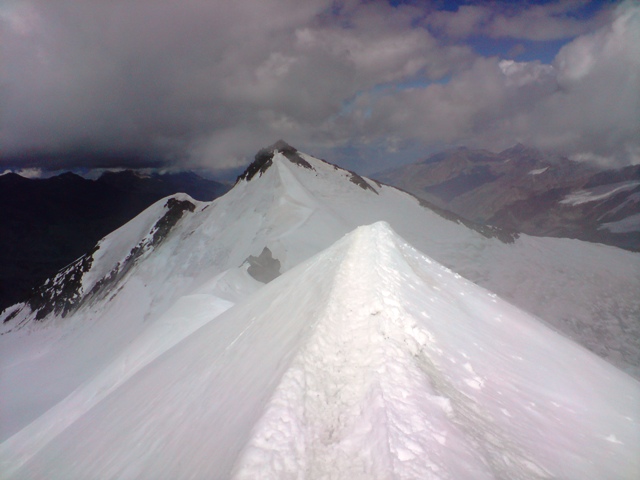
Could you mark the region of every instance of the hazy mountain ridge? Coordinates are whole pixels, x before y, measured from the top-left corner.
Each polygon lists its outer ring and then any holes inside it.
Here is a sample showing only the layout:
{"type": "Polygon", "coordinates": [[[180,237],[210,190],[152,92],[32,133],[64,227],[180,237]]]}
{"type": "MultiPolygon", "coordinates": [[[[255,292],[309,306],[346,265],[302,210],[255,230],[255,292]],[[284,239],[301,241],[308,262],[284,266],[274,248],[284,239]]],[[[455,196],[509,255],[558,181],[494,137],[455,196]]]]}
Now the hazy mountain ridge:
{"type": "Polygon", "coordinates": [[[423,161],[381,173],[376,178],[404,189],[422,198],[471,220],[533,235],[575,238],[612,245],[632,250],[640,250],[640,219],[636,218],[640,210],[640,166],[632,166],[621,169],[604,171],[588,164],[576,162],[521,145],[518,145],[497,154],[486,151],[461,148],[436,154],[423,161]]]}
{"type": "Polygon", "coordinates": [[[191,172],[167,174],[139,175],[133,171],[106,172],[96,180],[89,180],[72,173],[66,173],[46,179],[28,179],[12,173],[0,175],[0,286],[0,310],[18,301],[24,301],[35,287],[77,258],[90,250],[98,240],[134,217],[157,200],[175,193],[184,192],[196,199],[207,201],[212,200],[227,191],[229,187],[223,184],[202,178],[191,172]]]}

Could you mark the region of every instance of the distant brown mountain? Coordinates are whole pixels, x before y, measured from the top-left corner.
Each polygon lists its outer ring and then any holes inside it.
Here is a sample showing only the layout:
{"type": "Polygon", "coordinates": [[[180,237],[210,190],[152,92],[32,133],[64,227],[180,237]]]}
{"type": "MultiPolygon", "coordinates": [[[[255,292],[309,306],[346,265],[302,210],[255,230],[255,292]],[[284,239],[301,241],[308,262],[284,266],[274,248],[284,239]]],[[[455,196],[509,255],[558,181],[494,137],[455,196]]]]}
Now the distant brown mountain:
{"type": "Polygon", "coordinates": [[[604,170],[519,144],[499,153],[461,148],[438,153],[422,161],[375,175],[377,179],[405,190],[436,205],[473,221],[538,236],[566,237],[607,244],[635,251],[640,250],[640,165],[614,170],[604,170]]]}

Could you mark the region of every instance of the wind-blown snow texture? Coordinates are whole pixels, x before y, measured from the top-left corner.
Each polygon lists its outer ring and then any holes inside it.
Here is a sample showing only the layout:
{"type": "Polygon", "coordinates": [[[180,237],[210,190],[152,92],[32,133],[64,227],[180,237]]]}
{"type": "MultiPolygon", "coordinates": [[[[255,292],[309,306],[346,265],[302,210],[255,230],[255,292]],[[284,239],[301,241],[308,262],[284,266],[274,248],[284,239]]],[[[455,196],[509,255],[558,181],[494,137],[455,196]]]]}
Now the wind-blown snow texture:
{"type": "Polygon", "coordinates": [[[78,293],[79,307],[64,319],[52,314],[37,322],[29,307],[7,311],[0,343],[1,413],[0,475],[4,478],[504,478],[633,479],[640,475],[640,383],[511,304],[505,298],[572,333],[585,333],[581,340],[601,341],[592,332],[605,332],[602,343],[608,351],[626,352],[637,338],[639,256],[617,249],[568,240],[521,237],[511,244],[488,238],[422,208],[415,199],[394,189],[372,183],[367,190],[351,180],[351,174],[299,153],[312,168],[301,166],[276,153],[272,165],[211,204],[194,202],[159,244],[144,249],[120,276],[116,275],[138,245],[147,245],[157,220],[167,212],[164,200],[101,241],[78,293]],[[267,248],[280,263],[282,275],[265,285],[249,276],[247,258],[259,256],[267,248]],[[103,297],[89,294],[104,278],[117,278],[103,297]],[[614,331],[613,324],[626,331],[631,340],[614,331]]]}

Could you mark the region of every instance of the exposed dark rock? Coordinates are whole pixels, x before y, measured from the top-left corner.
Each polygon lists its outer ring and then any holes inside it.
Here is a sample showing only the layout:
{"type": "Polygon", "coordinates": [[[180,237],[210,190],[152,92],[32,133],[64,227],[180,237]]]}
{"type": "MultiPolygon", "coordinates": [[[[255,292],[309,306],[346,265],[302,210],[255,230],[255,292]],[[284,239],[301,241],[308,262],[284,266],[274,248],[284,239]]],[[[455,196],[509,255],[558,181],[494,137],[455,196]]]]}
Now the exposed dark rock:
{"type": "Polygon", "coordinates": [[[633,180],[640,180],[640,165],[635,165],[615,170],[609,170],[595,174],[589,180],[584,186],[584,188],[590,188],[602,185],[613,184],[633,180]]]}
{"type": "Polygon", "coordinates": [[[151,246],[156,246],[163,240],[182,217],[186,211],[194,212],[195,208],[195,205],[187,200],[178,200],[174,198],[169,198],[164,207],[168,209],[167,210],[163,217],[156,223],[151,231],[152,235],[151,246]]]}
{"type": "MultiPolygon", "coordinates": [[[[239,176],[237,181],[244,180],[250,181],[255,175],[264,173],[272,164],[273,155],[277,151],[283,154],[288,160],[297,165],[309,169],[314,170],[312,165],[299,155],[298,150],[287,143],[283,140],[279,140],[270,146],[262,149],[256,154],[255,159],[247,168],[244,173],[239,176]]],[[[365,190],[369,190],[377,194],[377,190],[359,175],[352,171],[346,170],[322,160],[323,162],[333,166],[335,170],[342,170],[348,173],[350,181],[365,190]]]]}
{"type": "MultiPolygon", "coordinates": [[[[346,172],[349,176],[349,180],[353,183],[357,185],[361,188],[365,190],[370,190],[377,194],[378,194],[374,187],[370,184],[362,177],[356,173],[350,170],[345,169],[329,162],[323,159],[319,158],[318,160],[331,167],[336,171],[341,171],[346,172]]],[[[380,189],[383,184],[377,180],[371,180],[376,183],[380,189]]]]}
{"type": "Polygon", "coordinates": [[[496,238],[502,242],[507,244],[514,243],[519,236],[518,232],[512,230],[489,225],[484,225],[471,221],[452,212],[438,206],[403,189],[396,186],[391,186],[377,180],[373,180],[381,189],[383,185],[404,192],[417,200],[422,207],[430,210],[443,218],[463,225],[479,233],[487,238],[496,238]]]}
{"type": "Polygon", "coordinates": [[[377,190],[373,187],[360,176],[354,172],[347,170],[350,175],[349,179],[353,183],[365,190],[369,190],[377,194],[378,194],[377,190]]]}
{"type": "Polygon", "coordinates": [[[308,169],[314,169],[311,165],[299,155],[297,149],[288,144],[283,140],[279,140],[272,145],[268,147],[260,149],[254,158],[254,160],[238,178],[236,183],[242,180],[250,181],[256,175],[261,176],[272,164],[273,157],[276,151],[282,153],[290,162],[308,169]]]}
{"type": "Polygon", "coordinates": [[[14,310],[7,315],[3,321],[3,323],[6,323],[12,320],[12,319],[16,317],[21,310],[21,308],[15,308],[14,310]]]}
{"type": "Polygon", "coordinates": [[[251,181],[256,174],[260,176],[272,165],[273,151],[263,148],[256,153],[254,161],[250,164],[247,168],[237,179],[236,183],[242,180],[251,181]]]}
{"type": "Polygon", "coordinates": [[[279,140],[274,146],[270,147],[281,152],[288,160],[297,165],[309,169],[314,170],[310,163],[305,160],[301,157],[296,149],[288,144],[282,140],[279,140]]]}
{"type": "Polygon", "coordinates": [[[140,242],[132,249],[122,263],[118,263],[108,274],[97,282],[85,298],[94,300],[103,298],[105,294],[127,274],[143,254],[153,248],[158,246],[167,236],[187,211],[192,212],[195,210],[195,205],[187,200],[179,200],[171,197],[165,204],[166,212],[155,224],[150,231],[151,238],[140,242]]]}
{"type": "Polygon", "coordinates": [[[64,317],[78,304],[82,297],[82,279],[85,273],[89,271],[93,262],[93,254],[100,248],[96,245],[93,250],[87,254],[83,256],[61,271],[52,279],[46,281],[45,284],[37,289],[27,303],[32,311],[36,312],[35,320],[40,320],[53,312],[64,317]]]}
{"type": "Polygon", "coordinates": [[[487,183],[495,181],[500,176],[493,173],[488,166],[473,166],[468,173],[463,173],[440,184],[429,187],[425,187],[425,191],[429,193],[437,196],[446,202],[448,202],[461,195],[477,188],[487,183]]]}
{"type": "Polygon", "coordinates": [[[179,200],[175,198],[169,198],[165,205],[166,211],[150,231],[150,238],[142,241],[135,246],[123,262],[116,265],[112,271],[96,283],[89,293],[82,292],[82,279],[85,273],[89,271],[93,262],[93,255],[99,248],[98,244],[89,252],[59,272],[53,279],[48,280],[34,292],[27,302],[32,311],[36,312],[35,319],[41,320],[52,313],[65,317],[69,313],[75,311],[86,299],[100,297],[122,278],[133,267],[140,256],[147,251],[159,245],[188,210],[192,213],[195,209],[195,205],[187,200],[179,200]]]}
{"type": "Polygon", "coordinates": [[[247,272],[255,279],[263,283],[267,283],[278,277],[281,273],[280,270],[281,266],[280,261],[272,256],[272,252],[265,246],[259,257],[253,256],[249,256],[246,261],[250,264],[249,265],[247,272]]]}
{"type": "Polygon", "coordinates": [[[104,173],[98,180],[90,180],[70,173],[46,179],[28,179],[15,174],[0,175],[0,311],[19,302],[26,302],[36,288],[90,249],[103,237],[127,222],[153,203],[167,196],[180,192],[186,193],[196,200],[209,201],[228,191],[228,186],[202,178],[191,172],[143,175],[130,171],[104,173]]]}

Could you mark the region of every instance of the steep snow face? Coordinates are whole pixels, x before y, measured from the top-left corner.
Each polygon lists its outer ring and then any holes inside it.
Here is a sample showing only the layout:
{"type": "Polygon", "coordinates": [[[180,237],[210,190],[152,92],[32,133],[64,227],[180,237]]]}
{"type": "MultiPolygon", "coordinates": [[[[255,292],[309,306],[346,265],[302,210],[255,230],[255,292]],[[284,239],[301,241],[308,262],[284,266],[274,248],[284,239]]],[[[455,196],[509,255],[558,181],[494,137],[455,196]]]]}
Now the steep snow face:
{"type": "MultiPolygon", "coordinates": [[[[324,251],[293,268],[215,318],[203,322],[193,332],[150,353],[148,340],[159,335],[151,331],[136,340],[126,355],[35,422],[0,445],[0,467],[5,478],[363,478],[529,478],[634,479],[639,474],[640,384],[589,352],[548,329],[536,319],[415,250],[382,222],[355,230],[324,251]],[[129,373],[123,379],[114,374],[114,367],[129,373]]],[[[176,324],[174,317],[198,311],[178,303],[161,324],[176,324]]]]}

